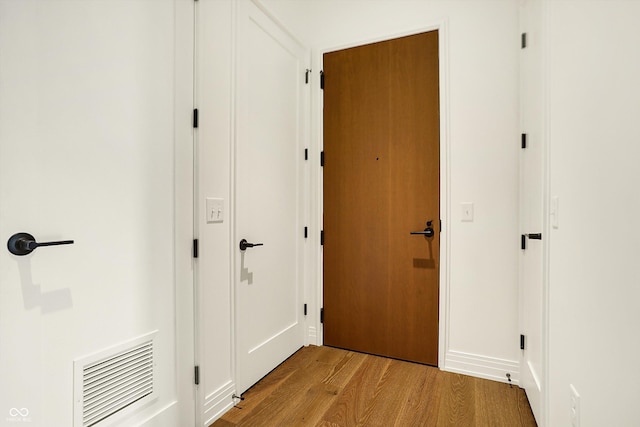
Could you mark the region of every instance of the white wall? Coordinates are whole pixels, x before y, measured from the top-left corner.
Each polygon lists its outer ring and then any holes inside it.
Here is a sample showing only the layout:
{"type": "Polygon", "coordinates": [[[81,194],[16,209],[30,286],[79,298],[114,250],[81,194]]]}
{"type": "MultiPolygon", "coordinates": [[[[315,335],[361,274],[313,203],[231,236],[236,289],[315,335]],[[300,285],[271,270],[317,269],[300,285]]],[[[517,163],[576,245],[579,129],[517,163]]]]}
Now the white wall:
{"type": "Polygon", "coordinates": [[[182,352],[190,340],[190,297],[180,292],[191,285],[189,267],[174,264],[174,237],[180,248],[185,238],[175,220],[184,218],[184,210],[174,209],[174,195],[190,185],[185,181],[174,182],[174,171],[184,178],[186,165],[182,153],[177,157],[174,143],[191,145],[189,111],[174,116],[175,105],[191,104],[190,82],[186,89],[173,78],[191,74],[191,63],[174,63],[191,49],[192,19],[184,19],[192,2],[132,0],[128,2],[0,0],[0,238],[4,243],[15,231],[30,231],[39,240],[75,239],[75,245],[38,249],[27,257],[10,256],[3,242],[0,259],[0,425],[72,426],[74,360],[156,330],[156,399],[129,414],[119,425],[173,426],[188,422],[194,408],[177,401],[186,379],[191,384],[189,350],[182,352]],[[28,409],[28,419],[13,420],[11,408],[28,409]]]}
{"type": "MultiPolygon", "coordinates": [[[[260,0],[262,5],[318,54],[324,51],[393,36],[444,22],[445,53],[448,63],[443,114],[448,116],[448,128],[443,130],[450,145],[449,172],[450,224],[443,217],[445,232],[450,232],[450,261],[449,305],[446,312],[447,331],[444,368],[504,380],[507,371],[517,380],[518,364],[518,306],[517,291],[518,269],[518,100],[518,3],[509,1],[454,1],[440,2],[412,1],[260,0]],[[475,206],[475,222],[461,223],[461,202],[473,202],[475,206]]],[[[319,292],[312,288],[307,292],[310,299],[319,292]]],[[[316,62],[313,66],[315,76],[322,65],[316,62]]],[[[318,141],[312,151],[321,149],[318,141]]],[[[321,96],[316,86],[316,97],[321,96]]]]}
{"type": "Polygon", "coordinates": [[[549,140],[551,152],[551,197],[558,196],[560,203],[559,229],[552,229],[550,259],[549,426],[569,425],[569,385],[573,384],[581,396],[581,426],[638,426],[638,411],[640,371],[637,365],[640,343],[638,336],[640,291],[639,242],[640,193],[637,186],[640,181],[640,119],[640,51],[637,44],[640,39],[640,1],[546,1],[547,12],[549,101],[547,107],[549,140]]]}

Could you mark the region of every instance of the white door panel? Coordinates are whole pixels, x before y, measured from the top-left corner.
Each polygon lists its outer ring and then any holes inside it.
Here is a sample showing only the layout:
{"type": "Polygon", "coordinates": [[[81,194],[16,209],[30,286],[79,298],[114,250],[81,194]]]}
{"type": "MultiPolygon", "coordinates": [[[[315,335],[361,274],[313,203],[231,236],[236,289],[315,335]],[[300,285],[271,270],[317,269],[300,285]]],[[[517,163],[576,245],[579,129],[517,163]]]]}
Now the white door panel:
{"type": "Polygon", "coordinates": [[[520,217],[522,234],[542,233],[542,240],[525,239],[526,249],[521,251],[520,266],[520,322],[521,334],[525,335],[525,349],[521,351],[520,383],[525,390],[538,425],[543,426],[543,400],[545,375],[543,323],[545,306],[544,299],[544,256],[545,240],[549,237],[544,228],[544,128],[543,102],[544,94],[542,75],[543,65],[542,48],[543,39],[542,28],[541,2],[528,1],[523,6],[522,15],[523,32],[527,32],[527,45],[521,54],[521,114],[522,132],[526,134],[526,148],[521,150],[520,191],[520,217]]]}
{"type": "Polygon", "coordinates": [[[305,86],[304,73],[307,53],[301,46],[250,2],[242,2],[239,9],[237,88],[238,111],[236,132],[235,175],[235,243],[245,238],[248,242],[264,244],[242,251],[236,245],[236,294],[237,386],[238,392],[243,392],[303,345],[302,266],[302,238],[301,207],[303,106],[305,86]]]}
{"type": "Polygon", "coordinates": [[[175,6],[173,0],[113,2],[95,1],[0,1],[0,423],[13,424],[16,408],[30,425],[73,426],[73,360],[157,330],[156,361],[159,373],[155,385],[161,397],[128,418],[132,426],[168,406],[175,392],[175,311],[173,253],[174,44],[175,6]],[[9,254],[6,241],[16,232],[29,232],[39,241],[74,240],[74,245],[42,247],[23,257],[9,254]]]}

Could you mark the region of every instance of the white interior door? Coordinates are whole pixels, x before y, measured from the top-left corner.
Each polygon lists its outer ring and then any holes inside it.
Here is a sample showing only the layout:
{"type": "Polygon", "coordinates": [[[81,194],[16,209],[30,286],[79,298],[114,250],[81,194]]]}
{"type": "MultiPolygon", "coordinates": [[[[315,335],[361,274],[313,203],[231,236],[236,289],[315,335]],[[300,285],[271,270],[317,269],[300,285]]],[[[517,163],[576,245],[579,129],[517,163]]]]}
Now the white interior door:
{"type": "Polygon", "coordinates": [[[301,196],[304,122],[303,103],[309,86],[305,84],[305,66],[308,61],[308,52],[264,14],[252,2],[242,1],[238,13],[237,115],[236,128],[235,178],[235,265],[236,385],[239,393],[243,392],[303,345],[302,259],[303,235],[301,196]],[[238,245],[241,239],[264,244],[241,251],[238,245]]]}
{"type": "MultiPolygon", "coordinates": [[[[0,425],[66,426],[88,425],[74,421],[74,410],[83,395],[74,393],[74,362],[97,352],[109,357],[116,348],[142,336],[154,335],[152,359],[156,370],[150,382],[157,398],[142,406],[134,404],[109,417],[121,419],[118,425],[137,425],[147,420],[158,425],[176,425],[176,291],[174,285],[174,65],[175,5],[173,0],[119,2],[59,0],[55,1],[0,1],[0,425]],[[12,235],[19,232],[28,232],[39,242],[74,240],[73,244],[38,248],[26,255],[11,254],[6,244],[12,235]]],[[[189,123],[186,119],[183,127],[189,135],[189,123]]]]}
{"type": "MultiPolygon", "coordinates": [[[[542,44],[540,2],[526,2],[523,11],[523,32],[526,32],[526,48],[522,49],[521,60],[521,114],[522,132],[526,134],[526,148],[521,149],[520,202],[521,233],[526,235],[540,233],[543,240],[549,237],[545,232],[544,209],[544,162],[543,79],[542,44]]],[[[524,348],[521,352],[520,384],[526,391],[533,412],[539,425],[543,425],[543,400],[545,373],[543,324],[545,307],[544,278],[544,265],[545,241],[524,237],[525,250],[521,250],[520,267],[520,322],[521,332],[524,336],[524,348]]]]}

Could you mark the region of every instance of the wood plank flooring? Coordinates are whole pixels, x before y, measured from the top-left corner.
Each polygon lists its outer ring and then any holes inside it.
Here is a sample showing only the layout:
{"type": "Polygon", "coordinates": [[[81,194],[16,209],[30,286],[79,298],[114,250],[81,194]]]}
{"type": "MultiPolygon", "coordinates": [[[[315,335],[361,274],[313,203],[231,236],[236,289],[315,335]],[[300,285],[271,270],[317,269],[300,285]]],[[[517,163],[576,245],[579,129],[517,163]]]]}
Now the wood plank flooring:
{"type": "Polygon", "coordinates": [[[245,393],[244,399],[210,427],[251,426],[255,427],[280,426],[350,427],[355,426],[407,427],[418,426],[536,427],[524,390],[516,386],[442,371],[432,367],[332,348],[309,346],[301,349],[245,393]]]}

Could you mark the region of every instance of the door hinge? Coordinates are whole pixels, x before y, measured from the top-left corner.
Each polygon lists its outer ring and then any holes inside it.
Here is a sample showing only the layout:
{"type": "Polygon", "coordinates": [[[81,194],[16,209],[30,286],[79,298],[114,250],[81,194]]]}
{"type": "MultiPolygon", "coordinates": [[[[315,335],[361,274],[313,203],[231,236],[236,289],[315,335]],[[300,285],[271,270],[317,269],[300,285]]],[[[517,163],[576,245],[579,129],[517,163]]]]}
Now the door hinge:
{"type": "Polygon", "coordinates": [[[520,349],[523,350],[525,349],[525,335],[521,334],[520,337],[520,349]]]}
{"type": "Polygon", "coordinates": [[[324,73],[321,69],[320,74],[320,88],[323,89],[324,89],[324,73]]]}
{"type": "Polygon", "coordinates": [[[321,308],[320,311],[320,321],[323,325],[324,321],[324,308],[321,308]]]}
{"type": "Polygon", "coordinates": [[[324,230],[321,230],[320,237],[320,244],[323,245],[324,245],[324,230]]]}
{"type": "Polygon", "coordinates": [[[309,149],[305,148],[304,153],[304,160],[308,160],[308,150],[309,149]]]}
{"type": "Polygon", "coordinates": [[[527,47],[527,33],[522,33],[521,36],[521,48],[523,49],[527,47]]]}
{"type": "Polygon", "coordinates": [[[198,128],[198,110],[197,108],[193,110],[193,128],[198,128]]]}
{"type": "Polygon", "coordinates": [[[198,239],[194,239],[193,242],[193,258],[198,258],[198,239]]]}
{"type": "Polygon", "coordinates": [[[307,305],[305,302],[303,309],[304,307],[304,315],[307,316],[307,305]]]}
{"type": "Polygon", "coordinates": [[[195,366],[194,369],[194,381],[195,385],[199,385],[200,381],[199,370],[199,366],[195,366]]]}
{"type": "Polygon", "coordinates": [[[305,239],[308,238],[308,228],[306,225],[304,228],[304,237],[305,239]]]}
{"type": "Polygon", "coordinates": [[[523,149],[527,148],[527,134],[523,133],[522,135],[521,133],[521,148],[523,149]]]}
{"type": "Polygon", "coordinates": [[[321,167],[324,167],[325,160],[324,151],[321,151],[320,156],[320,163],[321,167]]]}
{"type": "Polygon", "coordinates": [[[527,235],[523,234],[521,236],[521,249],[524,250],[526,249],[526,236],[527,235]]]}
{"type": "Polygon", "coordinates": [[[311,69],[306,69],[305,72],[305,84],[309,84],[309,74],[310,76],[311,69]]]}

